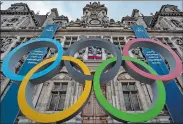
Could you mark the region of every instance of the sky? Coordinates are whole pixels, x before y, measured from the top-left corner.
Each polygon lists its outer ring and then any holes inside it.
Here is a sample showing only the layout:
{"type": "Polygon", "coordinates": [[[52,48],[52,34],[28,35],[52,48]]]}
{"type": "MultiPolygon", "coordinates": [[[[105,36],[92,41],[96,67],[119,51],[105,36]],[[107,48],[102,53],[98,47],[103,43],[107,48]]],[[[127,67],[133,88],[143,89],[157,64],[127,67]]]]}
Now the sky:
{"type": "MultiPolygon", "coordinates": [[[[121,21],[122,17],[127,16],[128,14],[130,17],[133,9],[138,9],[142,14],[147,16],[151,14],[151,13],[155,14],[155,12],[160,10],[161,6],[167,4],[176,5],[181,10],[183,10],[183,5],[182,1],[177,1],[173,0],[175,1],[100,1],[101,4],[105,4],[105,5],[108,9],[108,16],[109,18],[113,18],[116,21],[121,21]]],[[[87,3],[88,5],[90,1],[3,1],[2,5],[1,6],[1,10],[4,10],[10,7],[12,5],[10,4],[21,2],[27,3],[30,9],[33,10],[34,10],[35,13],[39,12],[40,15],[46,14],[48,12],[53,8],[57,8],[58,10],[59,15],[63,15],[68,17],[69,19],[69,21],[74,20],[74,22],[77,18],[81,18],[81,17],[83,14],[83,9],[87,3]]]]}

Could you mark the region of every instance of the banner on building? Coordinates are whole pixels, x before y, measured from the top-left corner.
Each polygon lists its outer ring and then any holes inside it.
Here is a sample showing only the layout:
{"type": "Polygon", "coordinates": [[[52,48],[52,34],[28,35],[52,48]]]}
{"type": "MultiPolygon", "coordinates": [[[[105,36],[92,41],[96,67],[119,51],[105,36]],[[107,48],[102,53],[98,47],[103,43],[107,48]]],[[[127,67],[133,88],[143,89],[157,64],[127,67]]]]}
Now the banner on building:
{"type": "MultiPolygon", "coordinates": [[[[166,105],[171,117],[172,121],[175,122],[183,122],[183,96],[175,81],[173,80],[172,80],[167,83],[164,83],[164,84],[166,91],[166,105]]],[[[142,52],[148,62],[149,65],[160,75],[165,75],[169,73],[169,70],[167,66],[159,53],[156,52],[151,49],[147,48],[142,48],[142,52]]],[[[143,26],[139,25],[133,25],[132,28],[137,38],[150,38],[147,32],[143,26]]]]}
{"type": "MultiPolygon", "coordinates": [[[[0,124],[13,124],[15,121],[17,117],[19,112],[19,108],[17,99],[18,89],[19,89],[19,85],[13,82],[11,82],[11,84],[7,92],[1,101],[1,115],[0,124]]],[[[18,73],[20,75],[26,75],[33,67],[39,63],[40,63],[47,53],[48,48],[38,48],[40,49],[36,49],[30,52],[24,63],[20,69],[18,73]]],[[[50,24],[46,25],[42,32],[40,36],[40,38],[53,38],[56,31],[58,27],[58,25],[54,24],[50,24]]]]}

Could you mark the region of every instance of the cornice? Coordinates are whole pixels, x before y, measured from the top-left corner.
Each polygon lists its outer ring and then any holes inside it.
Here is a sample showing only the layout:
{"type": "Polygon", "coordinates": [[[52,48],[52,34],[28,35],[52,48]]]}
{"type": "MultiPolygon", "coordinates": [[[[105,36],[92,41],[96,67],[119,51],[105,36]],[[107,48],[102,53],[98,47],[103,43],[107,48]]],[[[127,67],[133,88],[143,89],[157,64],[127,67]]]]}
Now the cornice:
{"type": "MultiPolygon", "coordinates": [[[[106,28],[102,29],[97,28],[95,29],[79,28],[81,29],[58,29],[57,32],[133,32],[133,30],[129,29],[110,29],[106,28]]],[[[12,30],[6,29],[1,29],[1,32],[42,32],[42,29],[12,29],[14,30],[10,29],[12,30]]],[[[148,29],[146,30],[150,33],[182,33],[183,35],[183,30],[175,30],[177,31],[173,30],[154,30],[148,29]]]]}
{"type": "Polygon", "coordinates": [[[0,11],[1,15],[27,15],[31,12],[25,11],[10,11],[6,10],[2,10],[0,11]]]}

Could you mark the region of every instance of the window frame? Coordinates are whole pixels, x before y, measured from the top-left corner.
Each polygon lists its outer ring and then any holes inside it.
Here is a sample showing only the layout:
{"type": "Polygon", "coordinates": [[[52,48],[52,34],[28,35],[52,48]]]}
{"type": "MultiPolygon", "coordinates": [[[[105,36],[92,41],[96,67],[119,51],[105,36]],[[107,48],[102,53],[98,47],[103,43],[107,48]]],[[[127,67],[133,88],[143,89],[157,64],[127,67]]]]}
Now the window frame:
{"type": "Polygon", "coordinates": [[[140,98],[138,90],[136,85],[136,81],[120,81],[122,87],[122,91],[124,98],[124,104],[126,111],[143,111],[143,108],[142,107],[140,98]],[[125,97],[124,94],[129,94],[129,98],[131,109],[132,110],[127,110],[125,101],[125,97]],[[134,104],[133,99],[132,97],[134,97],[131,95],[135,93],[136,94],[138,105],[139,106],[139,110],[136,110],[134,106],[135,102],[134,104]],[[135,87],[135,89],[130,89],[129,86],[133,84],[135,87]],[[127,89],[125,90],[123,89],[123,85],[126,85],[127,87],[127,89]]]}

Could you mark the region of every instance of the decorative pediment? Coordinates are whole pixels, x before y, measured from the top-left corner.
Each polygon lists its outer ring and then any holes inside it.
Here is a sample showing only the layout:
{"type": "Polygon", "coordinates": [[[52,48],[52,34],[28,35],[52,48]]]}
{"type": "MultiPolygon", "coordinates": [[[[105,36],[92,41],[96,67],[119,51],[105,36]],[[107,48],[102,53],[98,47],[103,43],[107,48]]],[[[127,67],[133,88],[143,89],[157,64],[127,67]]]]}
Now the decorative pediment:
{"type": "Polygon", "coordinates": [[[89,11],[93,10],[98,11],[105,10],[107,13],[107,9],[104,4],[100,4],[100,2],[95,2],[91,3],[91,1],[89,5],[88,3],[83,9],[83,11],[87,10],[91,10],[89,11]]]}
{"type": "Polygon", "coordinates": [[[68,73],[63,72],[57,75],[52,79],[56,80],[70,80],[71,78],[68,74],[68,73]]]}
{"type": "Polygon", "coordinates": [[[128,73],[124,72],[120,74],[119,75],[117,78],[117,80],[129,80],[133,79],[128,73]]]}
{"type": "Polygon", "coordinates": [[[67,20],[65,21],[69,22],[69,20],[67,16],[62,15],[54,18],[52,19],[54,20],[67,20]]]}

